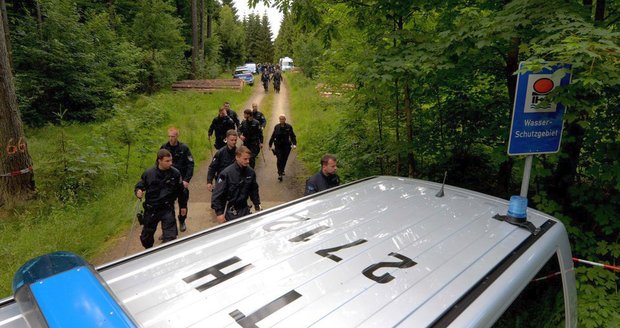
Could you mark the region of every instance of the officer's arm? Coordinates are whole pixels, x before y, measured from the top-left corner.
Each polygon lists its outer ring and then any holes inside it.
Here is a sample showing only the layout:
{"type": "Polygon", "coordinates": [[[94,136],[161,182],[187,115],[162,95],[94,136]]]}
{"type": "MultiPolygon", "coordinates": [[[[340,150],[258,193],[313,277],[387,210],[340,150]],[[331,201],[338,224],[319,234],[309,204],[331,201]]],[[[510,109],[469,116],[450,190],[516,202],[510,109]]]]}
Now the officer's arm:
{"type": "Polygon", "coordinates": [[[226,194],[228,187],[228,183],[225,175],[221,174],[218,179],[218,182],[215,187],[212,194],[211,206],[215,211],[217,216],[224,214],[225,207],[226,201],[226,194]]]}
{"type": "Polygon", "coordinates": [[[134,193],[138,198],[142,198],[146,185],[146,172],[144,172],[141,177],[141,181],[140,179],[135,186],[134,191],[134,193]],[[137,192],[140,191],[140,194],[137,192]]]}
{"type": "Polygon", "coordinates": [[[309,179],[306,182],[306,187],[304,192],[304,196],[310,195],[316,193],[318,189],[316,185],[309,179]]]}
{"type": "Polygon", "coordinates": [[[296,146],[297,143],[296,136],[293,129],[292,125],[289,127],[291,128],[290,131],[290,138],[293,145],[296,146]]]}
{"type": "Polygon", "coordinates": [[[189,147],[186,147],[187,153],[186,151],[187,157],[187,165],[185,174],[183,177],[184,180],[188,182],[192,179],[194,170],[194,165],[195,165],[193,157],[189,147]]]}
{"type": "Polygon", "coordinates": [[[274,126],[274,131],[273,131],[271,136],[269,140],[269,148],[271,148],[275,140],[275,138],[277,126],[275,128],[274,126]]]}
{"type": "Polygon", "coordinates": [[[260,199],[259,192],[259,188],[258,184],[256,180],[256,175],[254,175],[251,186],[250,187],[250,198],[254,206],[257,211],[261,209],[260,204],[261,204],[260,199]]]}
{"type": "Polygon", "coordinates": [[[179,179],[177,185],[177,196],[179,200],[179,208],[187,208],[188,199],[187,195],[184,191],[184,187],[183,180],[181,176],[179,176],[179,179]]]}
{"type": "Polygon", "coordinates": [[[213,120],[209,128],[208,133],[208,134],[209,139],[212,135],[215,128],[216,123],[216,119],[213,119],[213,120]]]}
{"type": "Polygon", "coordinates": [[[218,172],[218,169],[220,165],[219,162],[220,162],[218,154],[220,152],[216,152],[209,166],[207,176],[207,182],[208,184],[212,184],[215,177],[216,172],[218,172]]]}

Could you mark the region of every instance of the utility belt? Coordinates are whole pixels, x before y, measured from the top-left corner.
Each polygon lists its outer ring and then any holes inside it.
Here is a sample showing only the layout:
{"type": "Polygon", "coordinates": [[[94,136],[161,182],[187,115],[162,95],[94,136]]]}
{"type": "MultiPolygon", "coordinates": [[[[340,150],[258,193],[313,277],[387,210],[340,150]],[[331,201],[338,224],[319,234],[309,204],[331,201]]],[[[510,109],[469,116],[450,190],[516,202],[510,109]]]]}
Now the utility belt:
{"type": "Polygon", "coordinates": [[[174,208],[174,204],[170,202],[167,201],[163,203],[155,205],[146,203],[143,205],[146,212],[147,211],[155,211],[167,209],[172,209],[174,208]]]}
{"type": "Polygon", "coordinates": [[[246,204],[236,205],[228,205],[226,210],[225,213],[225,217],[226,221],[230,221],[244,216],[250,214],[250,207],[248,207],[247,202],[246,204]]]}

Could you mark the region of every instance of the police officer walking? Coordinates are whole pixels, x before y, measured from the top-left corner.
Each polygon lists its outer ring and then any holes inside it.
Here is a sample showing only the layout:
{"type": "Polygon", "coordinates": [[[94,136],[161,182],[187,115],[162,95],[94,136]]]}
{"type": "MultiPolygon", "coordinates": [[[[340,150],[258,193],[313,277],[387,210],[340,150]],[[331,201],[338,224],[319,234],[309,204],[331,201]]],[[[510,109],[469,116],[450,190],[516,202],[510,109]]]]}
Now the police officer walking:
{"type": "Polygon", "coordinates": [[[230,103],[226,101],[223,105],[226,110],[227,115],[232,119],[235,125],[235,129],[238,129],[240,125],[240,121],[236,112],[231,108],[230,103]]]}
{"type": "Polygon", "coordinates": [[[209,192],[213,191],[213,180],[219,175],[221,171],[235,162],[237,137],[238,137],[237,132],[232,129],[227,131],[226,138],[226,145],[218,150],[216,152],[213,157],[208,169],[207,178],[207,188],[209,192]]]}
{"type": "Polygon", "coordinates": [[[270,79],[271,79],[268,71],[266,70],[264,70],[261,76],[261,81],[263,84],[263,88],[264,86],[265,93],[268,93],[269,83],[270,79]]]}
{"type": "Polygon", "coordinates": [[[260,204],[259,189],[256,179],[255,171],[249,165],[252,153],[246,146],[242,146],[237,149],[235,162],[223,170],[220,174],[212,194],[211,207],[215,210],[217,222],[222,223],[239,218],[251,213],[247,203],[249,197],[254,205],[256,212],[261,210],[260,204]]]}
{"type": "Polygon", "coordinates": [[[336,174],[337,168],[337,160],[335,156],[330,154],[325,154],[321,159],[321,170],[307,180],[304,195],[309,195],[321,191],[334,187],[338,186],[340,183],[338,175],[336,174]]]}
{"type": "Polygon", "coordinates": [[[178,129],[174,127],[168,128],[168,143],[162,145],[160,149],[166,149],[172,154],[173,166],[175,168],[181,173],[184,188],[182,193],[179,197],[179,214],[178,218],[179,222],[179,228],[181,232],[186,231],[186,220],[188,211],[187,206],[182,208],[181,203],[187,204],[189,197],[189,183],[193,176],[194,166],[194,161],[189,147],[185,144],[178,141],[178,129]]]}
{"type": "Polygon", "coordinates": [[[279,65],[276,65],[276,67],[275,72],[274,72],[272,77],[275,93],[277,93],[277,95],[280,91],[280,85],[283,78],[282,75],[279,65]]]}
{"type": "Polygon", "coordinates": [[[267,121],[263,113],[258,110],[258,105],[255,103],[253,103],[252,106],[252,114],[253,118],[257,120],[260,124],[261,130],[262,130],[266,127],[267,121]]]}
{"type": "MultiPolygon", "coordinates": [[[[157,154],[157,158],[156,165],[148,169],[143,173],[140,181],[136,184],[134,192],[137,197],[141,199],[146,192],[146,198],[143,206],[145,210],[142,223],[143,227],[140,237],[142,245],[146,248],[152,247],[154,243],[154,236],[158,224],[161,220],[163,233],[163,242],[165,242],[176,239],[178,233],[174,209],[174,203],[183,191],[183,183],[180,172],[172,166],[172,155],[167,149],[160,149],[157,154]]],[[[187,203],[180,203],[180,208],[187,208],[187,203]]]]}
{"type": "Polygon", "coordinates": [[[296,148],[296,136],[291,125],[287,123],[285,115],[279,115],[279,124],[275,126],[269,141],[269,146],[277,157],[277,167],[278,179],[280,182],[285,174],[285,167],[292,148],[296,148]]]}
{"type": "Polygon", "coordinates": [[[232,118],[228,117],[225,106],[219,109],[218,115],[213,120],[209,128],[208,133],[208,138],[210,139],[214,132],[215,133],[215,137],[214,148],[219,149],[225,145],[224,140],[226,136],[226,132],[231,129],[236,130],[236,126],[232,118]]]}
{"type": "Polygon", "coordinates": [[[257,120],[253,118],[252,114],[252,110],[246,109],[244,112],[244,120],[241,124],[240,130],[240,137],[246,147],[247,147],[251,150],[252,154],[250,161],[250,167],[255,168],[256,159],[262,147],[263,141],[263,135],[261,127],[260,129],[260,124],[257,120]]]}

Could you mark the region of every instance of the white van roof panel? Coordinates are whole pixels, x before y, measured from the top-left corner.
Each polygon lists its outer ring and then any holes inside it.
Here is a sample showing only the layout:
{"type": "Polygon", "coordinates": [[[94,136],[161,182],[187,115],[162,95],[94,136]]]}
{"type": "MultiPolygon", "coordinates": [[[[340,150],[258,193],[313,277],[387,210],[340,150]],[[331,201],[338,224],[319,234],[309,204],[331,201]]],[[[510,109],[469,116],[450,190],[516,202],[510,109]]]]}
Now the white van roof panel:
{"type": "MultiPolygon", "coordinates": [[[[144,327],[248,327],[252,324],[261,327],[315,326],[320,327],[366,326],[373,327],[404,325],[428,326],[465,295],[473,282],[481,280],[503,259],[531,235],[527,230],[493,219],[494,214],[506,214],[508,201],[446,185],[444,197],[435,197],[441,185],[418,180],[390,177],[375,177],[300,199],[161,246],[98,268],[99,273],[135,319],[144,327]]],[[[528,219],[538,228],[551,217],[528,208],[528,219]]]]}

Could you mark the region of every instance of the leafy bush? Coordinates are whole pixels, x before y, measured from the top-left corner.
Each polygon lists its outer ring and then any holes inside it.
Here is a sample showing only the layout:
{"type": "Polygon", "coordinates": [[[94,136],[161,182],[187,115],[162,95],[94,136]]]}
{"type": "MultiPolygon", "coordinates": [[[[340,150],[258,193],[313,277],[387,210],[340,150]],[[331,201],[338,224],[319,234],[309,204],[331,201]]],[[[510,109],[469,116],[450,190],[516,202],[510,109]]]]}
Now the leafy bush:
{"type": "Polygon", "coordinates": [[[13,31],[14,40],[13,55],[16,74],[16,87],[23,119],[27,124],[40,126],[47,122],[54,122],[58,118],[53,114],[66,109],[65,120],[93,121],[101,110],[109,109],[115,101],[135,89],[138,72],[137,61],[139,50],[114,33],[109,24],[109,17],[105,14],[81,17],[73,3],[67,0],[41,0],[41,9],[45,19],[39,24],[32,16],[23,16],[17,19],[13,31]]]}

